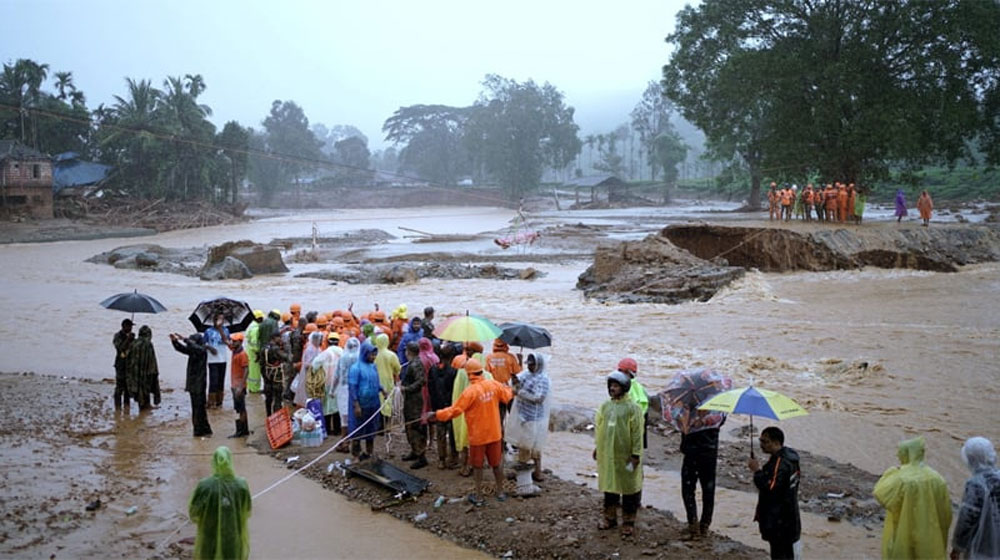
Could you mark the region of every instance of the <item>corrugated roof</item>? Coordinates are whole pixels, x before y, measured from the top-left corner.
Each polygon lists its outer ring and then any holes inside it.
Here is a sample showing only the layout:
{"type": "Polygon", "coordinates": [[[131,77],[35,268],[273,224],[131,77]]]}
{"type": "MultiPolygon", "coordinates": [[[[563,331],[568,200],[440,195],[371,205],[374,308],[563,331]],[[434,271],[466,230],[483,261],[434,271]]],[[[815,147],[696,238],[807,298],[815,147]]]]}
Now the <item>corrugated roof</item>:
{"type": "Polygon", "coordinates": [[[73,152],[56,155],[56,161],[53,166],[53,192],[59,192],[62,188],[83,186],[96,184],[105,179],[113,166],[78,160],[73,152]]]}
{"type": "Polygon", "coordinates": [[[9,159],[51,159],[47,155],[39,151],[24,145],[15,140],[0,140],[0,160],[9,159]]]}

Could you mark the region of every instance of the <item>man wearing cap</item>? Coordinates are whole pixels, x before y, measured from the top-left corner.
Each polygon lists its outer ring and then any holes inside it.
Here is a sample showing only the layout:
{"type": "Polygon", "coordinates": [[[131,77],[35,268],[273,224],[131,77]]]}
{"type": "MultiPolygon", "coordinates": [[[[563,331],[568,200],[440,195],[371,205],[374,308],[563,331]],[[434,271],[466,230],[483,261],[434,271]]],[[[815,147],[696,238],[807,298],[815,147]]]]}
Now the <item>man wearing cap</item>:
{"type": "Polygon", "coordinates": [[[447,421],[463,413],[468,427],[469,448],[468,463],[474,470],[475,492],[468,496],[468,500],[475,505],[482,505],[482,475],[484,459],[488,460],[494,474],[498,501],[505,501],[507,496],[503,489],[504,477],[502,464],[501,429],[499,413],[499,403],[509,403],[514,396],[510,387],[493,380],[484,378],[482,366],[478,360],[471,358],[463,364],[469,379],[469,384],[452,406],[440,410],[427,412],[424,418],[428,421],[447,421]]]}
{"type": "Polygon", "coordinates": [[[116,357],[114,362],[115,376],[114,404],[116,410],[120,410],[123,402],[127,410],[130,409],[130,398],[127,386],[128,356],[131,345],[136,335],[132,332],[133,322],[127,318],[122,320],[120,331],[116,332],[112,340],[116,351],[116,357]]]}

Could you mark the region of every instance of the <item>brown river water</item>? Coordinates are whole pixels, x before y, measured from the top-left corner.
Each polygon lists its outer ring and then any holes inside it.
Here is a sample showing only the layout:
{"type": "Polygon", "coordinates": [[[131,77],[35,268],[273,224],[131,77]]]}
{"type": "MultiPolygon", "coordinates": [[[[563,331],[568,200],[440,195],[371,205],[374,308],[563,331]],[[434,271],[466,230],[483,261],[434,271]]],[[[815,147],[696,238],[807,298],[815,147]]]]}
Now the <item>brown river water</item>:
{"type": "MultiPolygon", "coordinates": [[[[530,263],[549,275],[533,281],[423,281],[410,285],[332,285],[327,281],[291,277],[317,265],[290,265],[293,274],[209,283],[183,276],[122,270],[83,262],[87,257],[122,245],[148,242],[173,247],[211,245],[230,240],[309,236],[315,222],[321,234],[371,227],[399,234],[395,224],[439,234],[504,231],[512,214],[507,210],[484,208],[423,208],[419,209],[356,211],[354,220],[326,214],[275,217],[242,225],[172,232],[151,237],[0,246],[0,304],[5,320],[0,323],[0,372],[28,371],[96,379],[113,378],[111,338],[124,314],[99,308],[98,302],[112,294],[136,288],[161,300],[169,312],[135,317],[137,325],[150,324],[158,351],[162,385],[179,391],[183,387],[184,357],[171,350],[166,333],[191,331],[187,316],[198,301],[220,295],[241,298],[264,310],[299,302],[306,309],[333,310],[353,302],[355,311],[407,303],[412,313],[430,304],[442,315],[470,310],[499,322],[522,319],[548,327],[554,338],[549,361],[555,401],[595,407],[606,398],[604,377],[623,355],[635,356],[639,364],[639,379],[654,393],[679,369],[708,365],[732,375],[736,385],[754,384],[786,393],[809,409],[810,415],[782,422],[787,444],[877,473],[894,464],[896,442],[914,435],[926,436],[928,463],[946,477],[955,500],[959,499],[967,473],[958,453],[964,438],[981,434],[997,442],[998,368],[1000,321],[1000,264],[976,265],[954,274],[872,269],[818,273],[752,273],[706,303],[621,305],[589,302],[573,287],[589,261],[530,263]],[[864,373],[840,366],[862,361],[870,365],[864,373]],[[51,351],[38,350],[49,339],[51,351]]],[[[254,557],[324,557],[323,524],[309,518],[332,519],[357,548],[344,551],[349,557],[398,556],[418,550],[438,558],[475,555],[386,516],[380,516],[298,477],[255,502],[251,528],[254,557]],[[266,538],[264,528],[279,525],[286,531],[279,541],[266,538]],[[291,511],[307,520],[289,522],[291,511]]],[[[162,476],[161,503],[133,529],[165,537],[180,522],[190,488],[207,470],[206,454],[224,439],[192,440],[185,429],[156,441],[123,429],[115,440],[160,447],[167,455],[158,467],[127,460],[111,463],[126,471],[149,468],[149,477],[162,476]]],[[[804,514],[803,550],[813,557],[878,557],[878,533],[804,514]]],[[[763,546],[751,523],[754,496],[728,489],[717,494],[718,530],[754,546],[763,546]]],[[[590,469],[587,435],[554,434],[546,463],[565,479],[590,469]]],[[[683,518],[677,473],[647,471],[644,500],[683,518]]],[[[237,469],[257,491],[289,472],[267,457],[243,452],[237,444],[237,469]]],[[[382,253],[416,250],[407,239],[399,239],[380,249],[382,253]]],[[[576,224],[580,217],[567,212],[552,219],[576,224]]],[[[163,408],[153,415],[185,415],[185,411],[163,408]]],[[[748,419],[735,416],[726,426],[741,427],[748,419]]],[[[227,417],[217,435],[231,430],[227,417]]]]}

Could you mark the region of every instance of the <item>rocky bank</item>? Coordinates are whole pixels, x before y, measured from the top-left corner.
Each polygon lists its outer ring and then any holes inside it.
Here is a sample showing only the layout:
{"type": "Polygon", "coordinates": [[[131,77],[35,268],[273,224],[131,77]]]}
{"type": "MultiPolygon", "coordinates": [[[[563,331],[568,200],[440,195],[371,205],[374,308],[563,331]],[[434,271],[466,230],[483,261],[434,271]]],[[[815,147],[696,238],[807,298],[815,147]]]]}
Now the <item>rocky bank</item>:
{"type": "Polygon", "coordinates": [[[706,224],[672,225],[642,240],[600,245],[595,252],[594,262],[579,278],[577,286],[588,297],[602,301],[668,303],[673,304],[692,300],[707,301],[719,290],[752,268],[768,272],[839,270],[873,266],[883,268],[903,268],[954,273],[960,266],[1000,260],[1000,229],[995,225],[937,225],[927,228],[909,225],[881,224],[834,228],[795,223],[786,227],[753,227],[706,224]]]}

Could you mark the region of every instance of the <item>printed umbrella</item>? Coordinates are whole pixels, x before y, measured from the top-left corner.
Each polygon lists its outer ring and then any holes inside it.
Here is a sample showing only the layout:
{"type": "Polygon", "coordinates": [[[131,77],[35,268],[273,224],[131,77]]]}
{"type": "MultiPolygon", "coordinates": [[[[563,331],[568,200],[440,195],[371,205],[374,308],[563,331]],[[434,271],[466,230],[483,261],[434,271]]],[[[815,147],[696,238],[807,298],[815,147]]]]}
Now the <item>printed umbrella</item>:
{"type": "Polygon", "coordinates": [[[711,410],[729,413],[746,414],[750,415],[751,459],[754,455],[753,450],[753,433],[752,420],[754,415],[780,420],[809,414],[804,408],[790,398],[777,392],[763,389],[757,389],[751,385],[745,388],[733,389],[716,395],[699,406],[698,410],[711,410]]]}
{"type": "Polygon", "coordinates": [[[666,389],[659,394],[663,418],[683,434],[687,434],[718,427],[726,419],[726,414],[718,411],[696,410],[700,405],[706,402],[712,397],[732,387],[732,379],[708,368],[679,371],[671,380],[666,389]]]}
{"type": "Polygon", "coordinates": [[[552,337],[550,333],[543,327],[521,322],[509,322],[498,325],[502,332],[499,338],[510,345],[533,349],[551,346],[552,337]]]}
{"type": "Polygon", "coordinates": [[[134,313],[159,313],[167,310],[159,301],[148,295],[140,293],[135,290],[131,293],[120,293],[112,296],[100,302],[100,305],[108,309],[118,310],[132,313],[132,319],[134,320],[134,313]]]}
{"type": "Polygon", "coordinates": [[[254,319],[252,310],[246,302],[223,297],[218,297],[213,299],[200,302],[190,316],[189,320],[198,332],[203,332],[213,326],[213,319],[217,313],[223,313],[225,325],[231,333],[241,332],[245,330],[254,319]]]}
{"type": "Polygon", "coordinates": [[[458,342],[491,340],[499,336],[503,331],[486,318],[471,314],[467,311],[465,315],[452,317],[446,320],[435,328],[433,334],[441,339],[458,342]]]}

